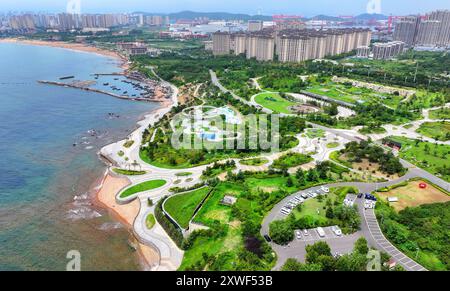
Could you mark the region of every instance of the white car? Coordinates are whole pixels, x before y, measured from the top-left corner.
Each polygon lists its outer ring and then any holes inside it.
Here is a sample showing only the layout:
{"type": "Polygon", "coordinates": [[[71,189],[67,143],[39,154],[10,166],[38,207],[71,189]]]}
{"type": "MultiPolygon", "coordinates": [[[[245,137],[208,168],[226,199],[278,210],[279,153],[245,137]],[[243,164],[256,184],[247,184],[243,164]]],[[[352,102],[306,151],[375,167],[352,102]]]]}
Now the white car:
{"type": "Polygon", "coordinates": [[[321,187],[321,190],[326,193],[329,193],[330,191],[331,190],[327,187],[321,187]]]}
{"type": "Polygon", "coordinates": [[[308,199],[309,198],[308,194],[304,193],[300,196],[304,198],[304,199],[308,199]]]}
{"type": "Polygon", "coordinates": [[[309,235],[308,230],[305,229],[303,232],[304,236],[308,236],[309,235]]]}
{"type": "Polygon", "coordinates": [[[342,231],[338,226],[334,226],[333,225],[332,230],[335,234],[337,236],[342,236],[342,231]]]}
{"type": "Polygon", "coordinates": [[[297,240],[301,240],[302,239],[301,232],[302,231],[298,231],[297,230],[296,235],[297,240]]]}

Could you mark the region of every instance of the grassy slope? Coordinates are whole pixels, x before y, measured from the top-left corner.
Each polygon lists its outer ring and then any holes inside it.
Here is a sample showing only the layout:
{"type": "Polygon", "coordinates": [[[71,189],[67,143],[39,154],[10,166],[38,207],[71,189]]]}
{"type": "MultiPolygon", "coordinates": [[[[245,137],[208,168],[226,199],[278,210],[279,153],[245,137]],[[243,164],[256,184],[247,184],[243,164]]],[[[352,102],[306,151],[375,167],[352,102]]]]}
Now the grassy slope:
{"type": "Polygon", "coordinates": [[[450,132],[450,122],[428,122],[421,125],[417,132],[425,136],[436,139],[442,141],[447,141],[447,136],[450,132]]]}
{"type": "Polygon", "coordinates": [[[206,187],[184,194],[175,196],[168,199],[165,204],[165,210],[179,223],[182,228],[187,228],[197,206],[209,192],[210,188],[206,187]]]}
{"type": "Polygon", "coordinates": [[[262,106],[276,112],[288,114],[292,113],[289,109],[289,107],[295,105],[296,103],[287,100],[281,97],[279,94],[275,93],[264,93],[260,94],[255,97],[255,101],[262,106]],[[267,99],[274,99],[274,101],[270,100],[267,99]]]}

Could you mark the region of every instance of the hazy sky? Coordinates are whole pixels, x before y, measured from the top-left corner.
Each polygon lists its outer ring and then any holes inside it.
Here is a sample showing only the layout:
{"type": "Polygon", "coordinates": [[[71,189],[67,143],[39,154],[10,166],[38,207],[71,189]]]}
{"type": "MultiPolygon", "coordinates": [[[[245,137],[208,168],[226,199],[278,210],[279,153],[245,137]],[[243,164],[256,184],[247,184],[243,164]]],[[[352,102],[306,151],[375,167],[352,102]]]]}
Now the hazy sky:
{"type": "MultiPolygon", "coordinates": [[[[175,12],[186,10],[209,12],[217,11],[254,14],[261,13],[267,15],[279,13],[292,14],[297,14],[307,16],[313,16],[318,14],[339,15],[354,15],[367,12],[366,8],[369,1],[381,1],[381,13],[399,15],[411,14],[421,12],[421,13],[437,9],[450,9],[450,0],[124,0],[77,0],[81,2],[81,11],[86,13],[101,12],[126,12],[141,11],[162,13],[175,12]]],[[[68,1],[78,1],[76,0],[0,0],[0,11],[37,11],[60,12],[65,11],[66,7],[68,1]]]]}

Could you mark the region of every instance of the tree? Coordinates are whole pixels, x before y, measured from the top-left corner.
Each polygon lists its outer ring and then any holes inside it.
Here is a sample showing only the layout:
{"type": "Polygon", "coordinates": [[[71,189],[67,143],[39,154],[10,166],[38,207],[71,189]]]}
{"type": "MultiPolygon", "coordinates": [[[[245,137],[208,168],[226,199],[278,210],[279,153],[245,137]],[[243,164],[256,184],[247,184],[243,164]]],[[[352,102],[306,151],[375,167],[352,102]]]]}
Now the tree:
{"type": "Polygon", "coordinates": [[[289,188],[294,186],[293,182],[291,177],[288,177],[287,180],[286,186],[289,187],[289,188]]]}
{"type": "Polygon", "coordinates": [[[367,241],[365,238],[361,237],[355,243],[354,248],[354,252],[355,252],[362,255],[367,255],[367,254],[369,250],[367,241]]]}
{"type": "Polygon", "coordinates": [[[318,259],[319,259],[320,256],[328,256],[332,257],[331,250],[329,246],[326,242],[318,242],[313,245],[306,246],[307,255],[306,256],[306,261],[309,263],[320,263],[318,259]]]}
{"type": "Polygon", "coordinates": [[[329,106],[327,106],[324,108],[324,112],[329,115],[331,116],[335,116],[339,113],[337,104],[334,104],[334,103],[329,106]]]}
{"type": "Polygon", "coordinates": [[[272,222],[269,226],[269,234],[273,241],[278,244],[281,245],[286,245],[291,241],[294,239],[294,232],[291,226],[291,225],[290,221],[286,220],[280,220],[272,222]]]}
{"type": "Polygon", "coordinates": [[[334,214],[333,209],[332,207],[328,207],[326,211],[326,216],[328,219],[332,219],[334,218],[334,214]]]}
{"type": "Polygon", "coordinates": [[[353,253],[344,255],[337,259],[335,266],[336,271],[366,271],[367,261],[366,255],[358,254],[360,253],[353,253]]]}
{"type": "Polygon", "coordinates": [[[300,186],[302,186],[306,185],[305,175],[303,171],[299,168],[296,173],[296,177],[298,182],[300,186]]]}

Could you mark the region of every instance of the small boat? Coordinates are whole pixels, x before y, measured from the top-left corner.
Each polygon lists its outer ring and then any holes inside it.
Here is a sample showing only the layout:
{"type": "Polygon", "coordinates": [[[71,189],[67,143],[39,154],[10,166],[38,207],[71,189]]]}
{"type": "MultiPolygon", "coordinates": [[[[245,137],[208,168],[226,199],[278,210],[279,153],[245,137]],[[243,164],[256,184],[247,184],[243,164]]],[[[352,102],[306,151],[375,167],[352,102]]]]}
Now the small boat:
{"type": "Polygon", "coordinates": [[[76,77],[74,76],[63,76],[65,77],[60,77],[59,80],[63,80],[72,79],[76,77]]]}
{"type": "Polygon", "coordinates": [[[109,86],[109,83],[104,83],[103,85],[105,86],[109,86]]]}

